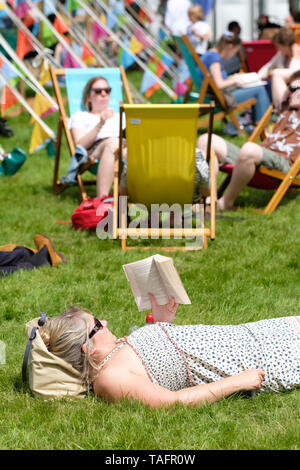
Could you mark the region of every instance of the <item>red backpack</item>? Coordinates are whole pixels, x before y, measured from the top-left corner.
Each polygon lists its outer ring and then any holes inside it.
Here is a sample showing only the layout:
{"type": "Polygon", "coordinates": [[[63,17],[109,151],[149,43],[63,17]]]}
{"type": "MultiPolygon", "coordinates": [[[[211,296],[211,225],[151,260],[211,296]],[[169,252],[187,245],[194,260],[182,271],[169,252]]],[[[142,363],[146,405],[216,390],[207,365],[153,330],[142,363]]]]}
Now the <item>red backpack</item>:
{"type": "Polygon", "coordinates": [[[83,201],[75,210],[75,211],[72,215],[72,225],[76,230],[80,229],[85,230],[95,230],[98,224],[103,218],[107,216],[109,208],[113,207],[113,197],[109,196],[102,196],[93,199],[89,197],[88,199],[83,201]]]}

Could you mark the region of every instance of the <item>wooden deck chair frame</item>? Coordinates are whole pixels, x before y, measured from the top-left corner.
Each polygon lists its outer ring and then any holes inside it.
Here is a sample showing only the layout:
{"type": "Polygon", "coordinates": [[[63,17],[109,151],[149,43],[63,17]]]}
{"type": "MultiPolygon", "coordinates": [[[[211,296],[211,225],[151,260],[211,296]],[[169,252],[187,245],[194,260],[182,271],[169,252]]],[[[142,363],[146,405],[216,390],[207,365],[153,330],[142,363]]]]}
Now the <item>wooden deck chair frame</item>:
{"type": "MultiPolygon", "coordinates": [[[[59,84],[58,77],[62,77],[65,76],[65,69],[57,69],[51,66],[50,69],[53,85],[56,98],[59,109],[59,118],[57,134],[57,139],[55,159],[52,188],[54,194],[60,194],[68,185],[61,184],[59,181],[59,169],[61,148],[63,132],[65,135],[69,151],[71,156],[74,154],[76,146],[69,128],[68,127],[68,117],[65,109],[64,102],[59,84]]],[[[86,200],[88,197],[85,189],[85,185],[96,184],[96,179],[83,181],[82,174],[92,166],[92,164],[88,162],[82,165],[77,175],[77,181],[82,200],[86,200]]],[[[120,66],[120,73],[126,99],[129,103],[133,103],[124,67],[120,66]]],[[[101,68],[99,68],[100,74],[101,72],[101,68]]]]}
{"type": "MultiPolygon", "coordinates": [[[[246,131],[240,125],[236,115],[244,110],[252,107],[256,103],[256,99],[252,98],[238,104],[233,109],[229,108],[222,92],[217,86],[211,74],[201,60],[198,54],[196,53],[187,36],[183,35],[180,39],[181,39],[194,61],[196,67],[199,67],[204,77],[199,92],[198,103],[203,104],[208,91],[211,89],[218,102],[218,106],[222,110],[215,112],[214,120],[225,120],[228,116],[240,132],[247,135],[246,131]]],[[[209,117],[200,120],[198,124],[198,129],[208,125],[209,117]]],[[[191,78],[185,98],[185,102],[187,102],[189,95],[194,83],[191,78]]],[[[183,52],[180,46],[180,40],[174,40],[177,42],[179,50],[183,52]]]]}
{"type": "Polygon", "coordinates": [[[249,68],[246,57],[244,55],[241,50],[242,49],[239,49],[238,54],[239,59],[241,64],[239,73],[249,73],[249,68]]]}
{"type": "MultiPolygon", "coordinates": [[[[115,157],[114,190],[113,234],[113,239],[121,239],[121,244],[122,250],[133,249],[137,247],[133,246],[127,247],[126,242],[127,237],[161,237],[165,236],[176,237],[203,237],[203,248],[207,248],[207,237],[214,241],[215,235],[215,198],[216,194],[215,177],[215,159],[211,149],[211,142],[214,114],[214,102],[210,104],[202,105],[196,103],[191,105],[149,105],[151,108],[156,107],[170,106],[174,109],[177,107],[182,109],[186,106],[194,106],[198,107],[198,113],[205,111],[209,114],[209,118],[207,153],[208,159],[211,185],[210,188],[210,197],[211,201],[210,212],[210,228],[205,227],[205,223],[204,204],[201,205],[202,210],[201,219],[202,220],[201,227],[191,228],[133,228],[127,227],[127,220],[128,208],[131,202],[138,202],[129,200],[127,207],[119,209],[119,187],[123,149],[123,143],[121,137],[119,144],[119,152],[116,152],[115,157]]],[[[188,246],[177,246],[167,247],[165,246],[160,249],[167,251],[186,250],[201,249],[199,248],[192,248],[188,246]]],[[[130,108],[142,106],[146,107],[147,105],[121,105],[120,110],[120,127],[122,122],[122,116],[126,108],[130,108]]],[[[197,132],[195,132],[195,143],[196,145],[197,132]]],[[[197,125],[195,125],[195,130],[197,129],[197,125]]],[[[150,247],[143,247],[146,249],[150,247]]]]}
{"type": "MultiPolygon", "coordinates": [[[[276,190],[269,202],[262,213],[266,214],[270,214],[275,210],[287,191],[291,188],[295,188],[300,189],[300,177],[296,176],[300,173],[300,154],[291,167],[288,173],[284,173],[274,169],[270,169],[261,164],[257,169],[256,173],[248,185],[252,186],[251,182],[258,174],[263,176],[267,179],[271,179],[278,183],[276,190]]],[[[273,110],[273,105],[270,105],[268,109],[254,130],[248,141],[255,143],[259,138],[263,139],[266,137],[265,130],[271,118],[273,110]]],[[[227,175],[225,179],[218,190],[218,197],[220,197],[230,183],[231,175],[227,175]]],[[[262,186],[261,189],[265,189],[262,186]]],[[[222,167],[220,169],[222,172],[222,167]]]]}

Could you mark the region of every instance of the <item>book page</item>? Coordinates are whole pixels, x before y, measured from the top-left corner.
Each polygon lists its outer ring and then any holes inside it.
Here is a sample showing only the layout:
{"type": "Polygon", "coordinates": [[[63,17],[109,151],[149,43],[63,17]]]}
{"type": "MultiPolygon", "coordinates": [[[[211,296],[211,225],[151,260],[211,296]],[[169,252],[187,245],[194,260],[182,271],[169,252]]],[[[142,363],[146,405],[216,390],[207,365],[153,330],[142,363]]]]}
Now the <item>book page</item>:
{"type": "Polygon", "coordinates": [[[240,74],[240,86],[243,88],[255,86],[260,86],[265,84],[267,83],[261,80],[256,72],[251,72],[249,73],[244,73],[240,74]]]}
{"type": "Polygon", "coordinates": [[[139,311],[151,309],[151,303],[147,293],[152,293],[155,297],[158,304],[161,305],[168,303],[168,297],[159,272],[154,262],[154,256],[135,262],[123,265],[124,272],[130,285],[139,311]]]}
{"type": "Polygon", "coordinates": [[[174,297],[176,303],[183,304],[191,304],[190,300],[183,285],[172,258],[168,258],[160,255],[155,255],[154,257],[156,265],[160,273],[162,279],[164,283],[169,299],[174,297]]]}
{"type": "Polygon", "coordinates": [[[259,80],[261,81],[251,83],[243,84],[242,83],[241,88],[253,87],[265,85],[268,83],[265,81],[259,80]]]}

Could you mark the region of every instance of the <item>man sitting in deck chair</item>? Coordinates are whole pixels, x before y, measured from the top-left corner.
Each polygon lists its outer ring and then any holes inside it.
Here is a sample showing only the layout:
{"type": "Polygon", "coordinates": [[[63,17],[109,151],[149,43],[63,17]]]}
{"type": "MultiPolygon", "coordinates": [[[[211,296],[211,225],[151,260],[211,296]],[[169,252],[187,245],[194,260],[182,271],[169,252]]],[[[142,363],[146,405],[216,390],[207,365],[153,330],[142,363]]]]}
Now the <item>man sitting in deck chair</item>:
{"type": "Polygon", "coordinates": [[[88,158],[92,161],[99,161],[97,173],[97,197],[108,195],[113,182],[114,170],[114,153],[119,145],[119,114],[114,112],[114,110],[108,107],[111,89],[106,79],[102,77],[93,77],[87,83],[84,89],[82,99],[85,111],[78,111],[70,117],[69,126],[76,146],[76,155],[81,156],[80,154],[88,154],[88,158]]]}
{"type": "MultiPolygon", "coordinates": [[[[234,168],[228,189],[224,195],[217,202],[217,210],[222,211],[232,209],[235,201],[242,190],[251,180],[258,166],[263,165],[271,169],[275,169],[287,174],[292,165],[296,160],[300,152],[300,70],[293,73],[289,70],[285,69],[277,69],[272,76],[272,90],[273,102],[278,111],[279,116],[273,130],[261,144],[249,142],[245,143],[240,149],[232,143],[228,142],[216,135],[212,135],[212,148],[220,166],[227,164],[233,164],[234,168]]],[[[205,154],[207,135],[201,135],[198,141],[198,146],[201,150],[203,154],[205,154]]]]}

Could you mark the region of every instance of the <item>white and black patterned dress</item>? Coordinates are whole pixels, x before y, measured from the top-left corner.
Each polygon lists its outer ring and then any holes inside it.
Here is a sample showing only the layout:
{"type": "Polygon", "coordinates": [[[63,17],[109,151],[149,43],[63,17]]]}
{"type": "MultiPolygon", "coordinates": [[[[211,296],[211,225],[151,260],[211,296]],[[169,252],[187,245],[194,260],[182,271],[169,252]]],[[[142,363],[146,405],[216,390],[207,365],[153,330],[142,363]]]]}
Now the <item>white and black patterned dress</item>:
{"type": "Polygon", "coordinates": [[[236,325],[187,325],[183,326],[166,323],[158,323],[140,328],[124,339],[133,349],[141,360],[150,378],[153,382],[173,391],[192,386],[216,381],[234,375],[251,368],[262,368],[266,374],[260,391],[278,391],[291,390],[300,386],[300,317],[293,316],[236,325]]]}

